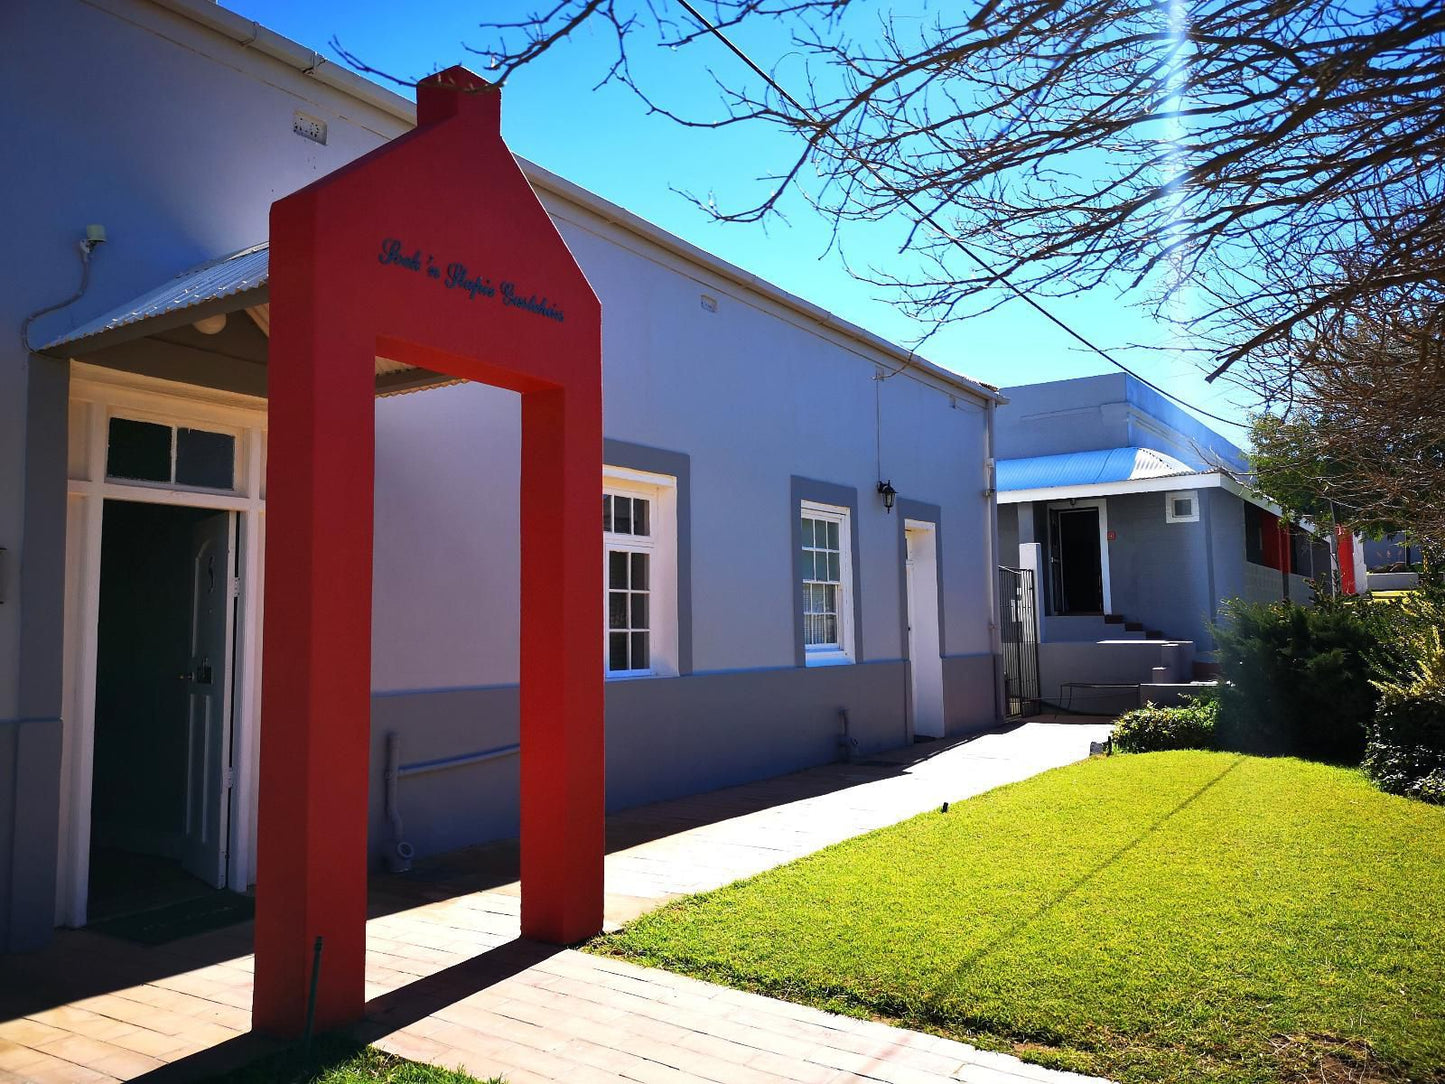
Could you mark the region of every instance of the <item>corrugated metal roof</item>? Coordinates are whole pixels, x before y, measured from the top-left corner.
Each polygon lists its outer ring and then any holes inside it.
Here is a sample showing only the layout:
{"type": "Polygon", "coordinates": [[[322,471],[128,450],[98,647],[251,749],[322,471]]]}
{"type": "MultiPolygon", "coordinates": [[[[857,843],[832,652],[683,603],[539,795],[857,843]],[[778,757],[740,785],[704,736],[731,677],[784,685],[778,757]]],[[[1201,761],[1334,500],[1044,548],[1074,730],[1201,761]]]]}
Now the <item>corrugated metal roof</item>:
{"type": "Polygon", "coordinates": [[[269,272],[269,244],[262,243],[185,271],[161,286],[82,325],[46,344],[43,350],[48,350],[160,316],[255,289],[266,284],[269,272]]]}
{"type": "Polygon", "coordinates": [[[1178,459],[1153,449],[1134,447],[1122,447],[1024,458],[1000,460],[997,465],[997,488],[1001,491],[1010,491],[1121,482],[1138,479],[1200,473],[1178,459]]]}

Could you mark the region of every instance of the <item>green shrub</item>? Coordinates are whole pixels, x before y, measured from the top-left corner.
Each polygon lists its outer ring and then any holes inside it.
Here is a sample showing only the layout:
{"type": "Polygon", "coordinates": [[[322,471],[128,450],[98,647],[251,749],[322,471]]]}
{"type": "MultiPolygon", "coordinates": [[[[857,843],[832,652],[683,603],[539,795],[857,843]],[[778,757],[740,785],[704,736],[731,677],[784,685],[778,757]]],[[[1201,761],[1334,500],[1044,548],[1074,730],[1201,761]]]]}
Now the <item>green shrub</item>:
{"type": "Polygon", "coordinates": [[[1386,608],[1361,597],[1323,597],[1311,608],[1284,602],[1261,605],[1236,601],[1226,605],[1225,618],[1214,632],[1226,685],[1222,688],[1217,737],[1222,748],[1268,755],[1292,755],[1341,763],[1359,763],[1365,748],[1366,732],[1380,695],[1372,680],[1389,671],[1391,617],[1386,608]]]}
{"type": "Polygon", "coordinates": [[[1214,749],[1218,704],[1214,699],[1199,699],[1186,697],[1181,705],[1174,707],[1159,707],[1151,703],[1119,717],[1112,734],[1113,746],[1123,752],[1136,753],[1183,749],[1214,749]]]}
{"type": "Polygon", "coordinates": [[[1373,683],[1380,695],[1378,707],[1370,728],[1363,766],[1367,774],[1383,790],[1445,805],[1445,652],[1438,627],[1407,620],[1408,633],[1399,644],[1411,665],[1405,677],[1373,683]]]}

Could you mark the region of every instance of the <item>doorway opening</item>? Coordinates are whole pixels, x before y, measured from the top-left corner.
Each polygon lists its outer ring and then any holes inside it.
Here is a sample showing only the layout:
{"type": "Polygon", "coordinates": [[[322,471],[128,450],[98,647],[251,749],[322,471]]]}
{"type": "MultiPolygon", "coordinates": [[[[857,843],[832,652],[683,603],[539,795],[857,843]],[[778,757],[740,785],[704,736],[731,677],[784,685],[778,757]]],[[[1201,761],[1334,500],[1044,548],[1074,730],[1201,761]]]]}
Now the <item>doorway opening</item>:
{"type": "Polygon", "coordinates": [[[93,923],[209,895],[225,887],[232,752],[231,704],[238,579],[235,513],[224,510],[108,499],[103,503],[97,632],[87,917],[93,923]]]}
{"type": "Polygon", "coordinates": [[[939,582],[935,525],[907,520],[905,525],[906,581],[910,699],[912,710],[912,731],[915,737],[943,738],[946,730],[939,609],[939,582]]]}
{"type": "Polygon", "coordinates": [[[1100,508],[1096,505],[1080,505],[1076,507],[1050,508],[1049,513],[1050,563],[1053,612],[1059,615],[1079,615],[1104,614],[1106,607],[1106,584],[1100,508]]]}

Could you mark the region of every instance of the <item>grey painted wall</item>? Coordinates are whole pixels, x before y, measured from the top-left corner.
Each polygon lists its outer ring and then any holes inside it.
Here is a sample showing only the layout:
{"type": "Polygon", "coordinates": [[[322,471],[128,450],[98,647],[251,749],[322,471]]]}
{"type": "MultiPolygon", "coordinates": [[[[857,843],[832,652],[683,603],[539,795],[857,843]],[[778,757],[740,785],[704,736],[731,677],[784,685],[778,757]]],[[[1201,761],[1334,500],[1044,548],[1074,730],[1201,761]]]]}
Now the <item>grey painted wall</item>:
{"type": "MultiPolygon", "coordinates": [[[[1245,594],[1246,561],[1245,556],[1245,504],[1237,497],[1222,490],[1201,491],[1201,521],[1206,524],[1213,567],[1213,592],[1217,605],[1225,600],[1241,597],[1245,594]]],[[[1200,651],[1212,649],[1212,639],[1209,648],[1201,642],[1200,651]]]]}
{"type": "MultiPolygon", "coordinates": [[[[0,952],[39,946],[48,934],[55,890],[62,735],[60,703],[63,677],[66,427],[69,368],[61,363],[32,356],[27,359],[24,392],[25,425],[20,428],[24,446],[20,521],[11,529],[24,532],[18,541],[0,534],[0,545],[9,549],[0,588],[7,602],[0,606],[0,952]],[[19,632],[13,670],[7,670],[4,642],[6,626],[19,632]],[[10,716],[5,715],[6,677],[12,675],[10,716]],[[30,555],[21,577],[21,556],[30,555]]],[[[0,495],[4,492],[7,465],[0,451],[0,495]]],[[[0,393],[0,415],[6,409],[0,393]]]]}
{"type": "MultiPolygon", "coordinates": [[[[607,806],[612,810],[768,777],[841,758],[839,708],[846,708],[859,756],[902,743],[905,664],[893,662],[850,666],[759,670],[662,679],[609,682],[606,691],[607,806]]],[[[383,769],[387,732],[400,734],[402,765],[512,745],[519,739],[517,686],[429,693],[374,695],[372,705],[371,853],[378,860],[392,840],[384,809],[383,769]]],[[[400,780],[398,801],[406,838],[423,857],[481,841],[516,836],[519,758],[507,757],[400,780]]],[[[986,660],[954,667],[960,703],[972,704],[986,660]]],[[[970,720],[962,715],[956,723],[961,732],[970,720]]]]}
{"type": "Polygon", "coordinates": [[[1222,462],[1234,469],[1244,470],[1243,454],[1235,445],[1132,377],[1121,372],[1004,388],[1009,403],[998,411],[998,457],[1016,458],[1130,446],[1151,448],[1174,456],[1199,469],[1222,462]]]}
{"type": "Polygon", "coordinates": [[[61,728],[55,720],[19,720],[0,725],[0,953],[38,948],[48,941],[54,921],[59,779],[61,758],[61,728]]]}
{"type": "Polygon", "coordinates": [[[1020,520],[1019,513],[1020,505],[1006,504],[998,506],[999,554],[999,564],[1011,567],[1017,567],[1018,559],[1018,548],[1020,541],[1020,520]]]}
{"type": "Polygon", "coordinates": [[[88,223],[104,224],[110,236],[92,260],[89,288],[82,300],[33,324],[30,342],[40,344],[194,265],[265,237],[270,202],[404,131],[402,122],[362,103],[346,100],[281,63],[252,52],[237,64],[238,47],[150,4],[113,0],[21,0],[0,5],[0,139],[23,167],[0,170],[0,205],[25,210],[7,217],[6,246],[21,257],[6,262],[0,286],[0,547],[7,551],[0,619],[0,951],[34,946],[47,939],[54,916],[60,770],[67,364],[28,356],[19,333],[26,315],[70,297],[81,279],[76,244],[88,223]],[[327,120],[330,140],[325,148],[292,134],[296,108],[327,120]],[[56,77],[81,57],[84,77],[56,77]]]}
{"type": "Polygon", "coordinates": [[[1112,611],[1141,622],[1173,639],[1191,640],[1203,647],[1209,643],[1207,625],[1212,609],[1208,593],[1209,558],[1203,514],[1198,522],[1178,523],[1165,522],[1165,493],[1146,493],[1107,497],[1108,528],[1117,536],[1109,544],[1112,611]]]}
{"type": "MultiPolygon", "coordinates": [[[[104,224],[111,239],[94,254],[89,290],[81,301],[33,324],[32,343],[48,340],[192,265],[265,238],[271,202],[404,131],[402,122],[360,102],[346,100],[283,64],[253,52],[238,64],[239,47],[153,5],[112,0],[94,4],[68,0],[22,0],[0,6],[0,137],[26,164],[0,172],[0,204],[25,211],[7,218],[7,247],[25,258],[7,262],[0,301],[0,486],[0,546],[9,550],[12,581],[28,579],[31,566],[22,546],[28,364],[18,333],[25,315],[72,295],[81,276],[76,244],[88,223],[104,224]],[[322,147],[291,132],[296,108],[328,121],[328,144],[322,147]],[[84,77],[56,79],[61,58],[84,58],[84,77]]],[[[0,721],[17,717],[21,602],[0,605],[0,721]]]]}
{"type": "Polygon", "coordinates": [[[944,657],[943,663],[946,733],[948,737],[963,736],[991,728],[998,723],[995,695],[1002,661],[989,653],[973,655],[944,657]]]}
{"type": "MultiPolygon", "coordinates": [[[[633,801],[802,766],[833,755],[827,732],[839,706],[850,705],[865,748],[903,740],[902,556],[897,518],[885,514],[874,490],[881,474],[903,498],[938,507],[948,726],[992,723],[990,616],[989,505],[978,482],[986,448],[984,407],[969,394],[922,379],[850,339],[555,195],[543,199],[603,301],[605,426],[614,453],[647,448],[685,464],[685,623],[693,675],[608,686],[614,801],[633,801]],[[793,477],[817,479],[854,491],[859,665],[814,672],[796,668],[793,477]],[[778,724],[782,712],[799,721],[796,734],[778,724]]],[[[32,339],[42,343],[187,268],[265,238],[270,202],[403,132],[404,122],[140,0],[23,0],[0,9],[0,132],[9,147],[42,148],[27,168],[0,173],[0,199],[25,210],[6,239],[26,262],[12,265],[0,297],[0,324],[17,330],[25,314],[70,295],[80,273],[74,245],[87,223],[104,223],[111,240],[96,253],[85,299],[36,323],[32,339]],[[297,108],[328,122],[324,148],[291,132],[297,108]],[[85,79],[55,79],[56,57],[86,57],[85,79]]],[[[399,397],[378,403],[373,683],[379,734],[394,726],[419,756],[450,756],[477,748],[476,689],[503,703],[517,678],[518,399],[509,393],[469,385],[399,397]]],[[[0,784],[0,885],[10,944],[49,924],[53,908],[60,737],[59,630],[63,621],[65,366],[48,361],[29,366],[13,335],[0,337],[0,546],[9,550],[7,602],[0,606],[0,784]]],[[[429,821],[438,846],[458,841],[454,826],[488,822],[479,794],[484,787],[417,783],[435,804],[411,816],[429,821]]]]}
{"type": "MultiPolygon", "coordinates": [[[[1227,599],[1258,597],[1262,566],[1248,566],[1244,545],[1244,502],[1232,493],[1217,488],[1196,490],[1201,517],[1194,523],[1167,523],[1164,492],[1111,496],[1107,498],[1108,527],[1117,536],[1109,545],[1112,608],[1115,613],[1164,633],[1168,638],[1192,641],[1201,655],[1214,650],[1210,625],[1217,620],[1227,599]]],[[[1101,627],[1096,619],[1045,617],[1045,640],[1095,640],[1101,627]]],[[[1019,522],[1040,520],[1046,513],[1043,503],[1017,505],[1019,522]]],[[[1047,581],[1042,588],[1042,605],[1048,607],[1047,581]]],[[[1279,597],[1283,588],[1277,588],[1271,597],[1279,597]]],[[[1279,573],[1268,571],[1279,584],[1279,573]]],[[[1043,526],[1036,524],[1042,538],[1043,526]]]]}

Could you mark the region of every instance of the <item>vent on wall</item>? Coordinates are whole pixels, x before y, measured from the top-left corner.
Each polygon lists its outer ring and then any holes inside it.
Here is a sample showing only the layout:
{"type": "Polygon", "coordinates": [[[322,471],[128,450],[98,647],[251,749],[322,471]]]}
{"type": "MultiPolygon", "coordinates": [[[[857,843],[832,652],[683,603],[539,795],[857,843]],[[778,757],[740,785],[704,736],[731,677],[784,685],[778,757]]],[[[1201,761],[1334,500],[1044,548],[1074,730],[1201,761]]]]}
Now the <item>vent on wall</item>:
{"type": "Polygon", "coordinates": [[[293,132],[318,144],[325,145],[327,141],[327,125],[325,121],[300,111],[295,111],[293,115],[293,132]]]}

